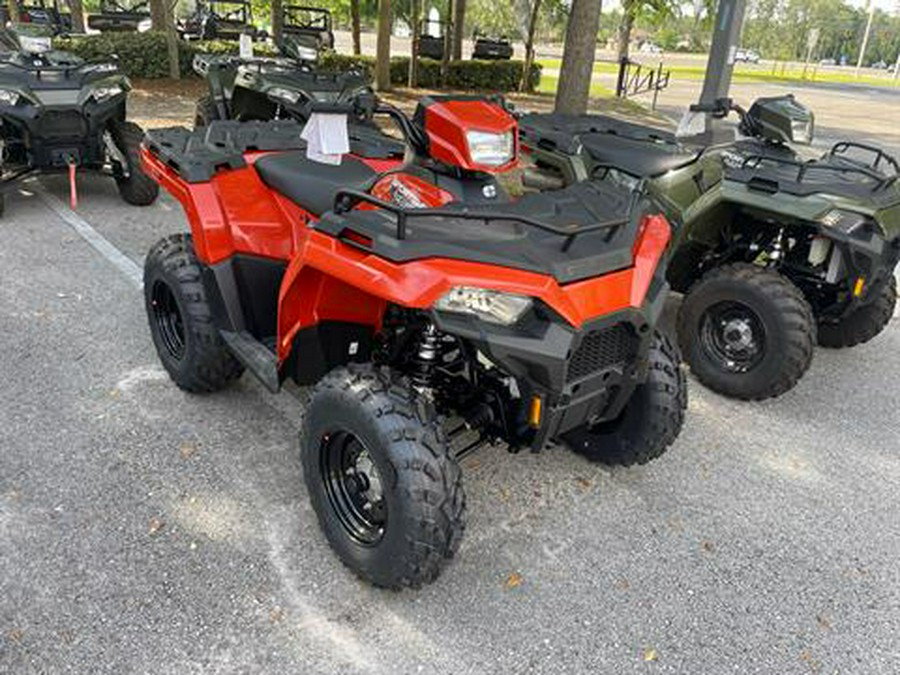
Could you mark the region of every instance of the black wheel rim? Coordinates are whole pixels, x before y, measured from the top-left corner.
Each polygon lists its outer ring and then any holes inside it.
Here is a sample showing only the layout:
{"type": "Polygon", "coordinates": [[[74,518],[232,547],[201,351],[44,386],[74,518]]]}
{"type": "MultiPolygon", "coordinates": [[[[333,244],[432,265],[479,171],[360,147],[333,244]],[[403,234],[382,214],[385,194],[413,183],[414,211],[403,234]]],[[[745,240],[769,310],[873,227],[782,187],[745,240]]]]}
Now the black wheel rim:
{"type": "Polygon", "coordinates": [[[156,281],[153,286],[151,297],[153,318],[159,335],[166,350],[174,359],[179,360],[183,358],[185,350],[185,335],[182,315],[176,298],[169,285],[161,281],[156,281]]]}
{"type": "Polygon", "coordinates": [[[722,301],[711,306],[701,315],[699,336],[701,346],[708,357],[721,369],[730,373],[746,373],[760,364],[766,354],[766,338],[764,326],[756,313],[748,306],[736,301],[722,301]]]}
{"type": "Polygon", "coordinates": [[[387,521],[387,509],[381,477],[373,458],[363,443],[350,432],[342,431],[327,435],[322,439],[320,449],[322,479],[330,506],[348,535],[358,543],[368,546],[376,545],[383,537],[387,521]]]}

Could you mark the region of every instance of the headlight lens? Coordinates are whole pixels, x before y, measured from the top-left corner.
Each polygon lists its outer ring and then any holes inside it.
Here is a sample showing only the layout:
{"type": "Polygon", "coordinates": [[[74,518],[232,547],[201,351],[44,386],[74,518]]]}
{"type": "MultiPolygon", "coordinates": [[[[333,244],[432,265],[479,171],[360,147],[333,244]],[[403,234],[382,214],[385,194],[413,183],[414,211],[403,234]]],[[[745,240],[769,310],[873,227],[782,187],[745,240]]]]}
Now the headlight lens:
{"type": "Polygon", "coordinates": [[[318,53],[316,49],[309,47],[305,47],[301,46],[297,48],[297,58],[304,61],[316,61],[318,57],[318,53]]]}
{"type": "Polygon", "coordinates": [[[0,89],[0,105],[5,105],[12,106],[16,105],[19,99],[19,94],[14,91],[4,89],[0,89]]]}
{"type": "Polygon", "coordinates": [[[152,30],[152,19],[147,18],[140,21],[137,26],[137,32],[141,33],[146,32],[152,30]]]}
{"type": "Polygon", "coordinates": [[[296,104],[300,98],[299,92],[280,87],[274,87],[268,92],[271,97],[277,98],[286,101],[291,104],[296,104]]]}
{"type": "Polygon", "coordinates": [[[511,325],[518,321],[531,306],[533,302],[530,297],[506,293],[494,290],[472,287],[459,286],[453,288],[438,300],[434,306],[436,310],[441,311],[475,316],[484,321],[500,325],[511,325]]]}
{"type": "Polygon", "coordinates": [[[109,86],[104,86],[98,87],[93,91],[92,96],[96,102],[100,103],[121,94],[123,91],[122,87],[118,85],[111,85],[109,86]]]}
{"type": "Polygon", "coordinates": [[[804,121],[800,120],[791,120],[792,142],[803,144],[808,144],[812,142],[812,121],[808,120],[804,121]]]}
{"type": "Polygon", "coordinates": [[[487,166],[501,166],[511,161],[514,157],[514,140],[512,131],[501,134],[481,131],[467,131],[466,136],[470,159],[475,163],[487,166]]]}
{"type": "Polygon", "coordinates": [[[838,209],[832,209],[819,219],[822,224],[830,228],[849,234],[859,229],[866,223],[867,219],[865,215],[853,212],[845,211],[838,209]]]}

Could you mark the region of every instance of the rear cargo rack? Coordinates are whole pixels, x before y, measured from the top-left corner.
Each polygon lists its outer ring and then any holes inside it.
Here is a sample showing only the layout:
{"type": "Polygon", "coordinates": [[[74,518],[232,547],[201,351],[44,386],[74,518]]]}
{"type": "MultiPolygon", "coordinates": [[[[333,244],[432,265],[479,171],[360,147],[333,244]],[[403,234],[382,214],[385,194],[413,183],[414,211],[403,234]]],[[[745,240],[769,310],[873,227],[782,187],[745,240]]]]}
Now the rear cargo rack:
{"type": "Polygon", "coordinates": [[[828,153],[828,157],[838,157],[844,154],[849,150],[854,148],[868,152],[876,156],[870,166],[873,170],[878,171],[880,165],[883,160],[893,168],[894,172],[894,179],[900,172],[900,163],[896,158],[877,147],[861,143],[850,141],[843,141],[835,144],[828,153]]]}
{"type": "MultiPolygon", "coordinates": [[[[484,222],[487,227],[491,222],[500,221],[517,223],[563,237],[562,251],[568,251],[575,239],[580,235],[603,230],[612,229],[628,225],[630,218],[618,218],[587,225],[578,225],[567,227],[553,225],[516,214],[500,211],[471,211],[452,209],[429,208],[423,209],[407,209],[390,202],[382,200],[362,191],[351,189],[342,189],[336,193],[334,209],[335,213],[342,214],[362,203],[371,205],[391,213],[396,217],[396,239],[401,240],[407,239],[407,226],[410,219],[443,217],[484,222]]],[[[635,199],[640,198],[641,190],[635,192],[635,199]]]]}
{"type": "MultiPolygon", "coordinates": [[[[896,181],[898,175],[886,176],[871,167],[863,166],[836,165],[823,163],[819,163],[815,160],[801,162],[791,159],[766,155],[754,154],[745,158],[740,167],[741,169],[756,170],[763,168],[764,163],[773,163],[797,168],[797,173],[793,182],[801,185],[810,171],[829,171],[842,174],[858,174],[874,182],[873,193],[886,188],[896,181]]],[[[778,189],[778,181],[770,179],[765,179],[766,184],[778,189]]],[[[893,158],[874,148],[863,146],[868,150],[874,150],[893,162],[893,158]]],[[[843,145],[851,146],[859,144],[839,143],[836,147],[843,145]]],[[[832,156],[831,152],[827,156],[832,156]]]]}

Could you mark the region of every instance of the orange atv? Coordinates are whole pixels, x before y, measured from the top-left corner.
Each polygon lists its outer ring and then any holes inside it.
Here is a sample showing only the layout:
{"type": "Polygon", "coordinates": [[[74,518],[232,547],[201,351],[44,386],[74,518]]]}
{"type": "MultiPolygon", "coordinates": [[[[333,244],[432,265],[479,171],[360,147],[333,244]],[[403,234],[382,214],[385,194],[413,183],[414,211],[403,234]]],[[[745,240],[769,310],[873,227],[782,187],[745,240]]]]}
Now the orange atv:
{"type": "Polygon", "coordinates": [[[332,547],[353,571],[376,585],[395,588],[430,582],[456,551],[463,533],[465,501],[457,458],[485,441],[501,441],[514,451],[562,442],[593,460],[625,465],[645,462],[662,454],[680,432],[686,403],[686,387],[675,346],[655,329],[667,290],[663,263],[670,236],[669,223],[645,200],[590,181],[555,192],[510,199],[497,176],[517,167],[517,122],[500,104],[484,99],[427,98],[411,120],[394,108],[372,103],[363,116],[388,115],[398,124],[412,150],[406,163],[356,144],[337,166],[310,161],[297,122],[217,122],[195,132],[175,128],[149,132],[142,155],[145,170],[183,204],[192,232],[167,238],[152,247],[145,264],[145,297],[151,332],[162,363],[178,386],[195,393],[217,391],[249,369],[274,393],[287,378],[312,387],[303,420],[302,461],[310,498],[332,547]],[[454,434],[475,431],[479,440],[459,449],[454,434]]]}

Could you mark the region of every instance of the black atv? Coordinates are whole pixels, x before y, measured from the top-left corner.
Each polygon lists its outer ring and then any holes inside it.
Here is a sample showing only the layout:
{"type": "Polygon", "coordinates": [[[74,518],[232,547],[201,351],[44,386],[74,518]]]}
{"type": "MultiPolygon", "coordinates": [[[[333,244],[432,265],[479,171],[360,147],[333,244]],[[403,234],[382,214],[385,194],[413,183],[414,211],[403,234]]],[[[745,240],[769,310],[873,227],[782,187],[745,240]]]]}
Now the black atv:
{"type": "MultiPolygon", "coordinates": [[[[257,121],[291,119],[304,123],[309,117],[310,105],[314,103],[328,103],[341,104],[363,98],[372,99],[374,95],[367,78],[359,72],[332,73],[317,71],[301,60],[286,58],[245,58],[217,55],[196,55],[193,64],[195,72],[209,83],[209,94],[198,100],[195,117],[195,127],[206,126],[217,120],[257,121]]],[[[370,120],[363,116],[352,121],[348,128],[351,146],[356,154],[360,152],[369,157],[403,157],[406,145],[399,140],[385,134],[370,120]]]]}
{"type": "Polygon", "coordinates": [[[898,292],[893,272],[900,256],[900,162],[878,148],[847,142],[838,143],[822,156],[798,148],[812,141],[814,115],[791,96],[759,99],[747,112],[730,101],[721,101],[714,112],[718,118],[737,111],[743,139],[711,146],[685,144],[669,132],[597,116],[530,115],[521,120],[522,143],[529,151],[542,182],[556,180],[559,186],[598,177],[629,189],[646,179],[654,196],[667,206],[668,215],[677,228],[676,251],[666,275],[673,288],[685,294],[678,321],[679,338],[685,358],[700,381],[720,393],[747,400],[780,395],[794,386],[810,366],[815,343],[829,347],[851,347],[878,336],[892,318],[898,292]]]}
{"type": "Polygon", "coordinates": [[[121,195],[130,205],[150,205],[158,196],[158,186],[141,171],[138,151],[144,133],[136,124],[126,121],[126,98],[131,85],[114,61],[88,62],[71,54],[50,50],[50,38],[33,35],[23,35],[4,28],[0,33],[0,44],[7,46],[8,50],[0,53],[0,178],[0,213],[5,193],[19,181],[36,174],[68,171],[72,177],[74,199],[74,174],[77,169],[105,172],[116,180],[121,195]],[[28,45],[27,49],[9,49],[16,45],[28,45]]]}
{"type": "Polygon", "coordinates": [[[452,31],[452,24],[446,21],[426,19],[421,22],[419,30],[419,57],[440,61],[444,58],[445,51],[448,47],[449,41],[447,37],[452,31]]]}
{"type": "Polygon", "coordinates": [[[89,15],[87,21],[89,28],[102,32],[144,32],[151,29],[152,25],[148,0],[100,0],[99,13],[89,15]]]}
{"type": "MultiPolygon", "coordinates": [[[[334,49],[334,40],[332,16],[330,11],[326,9],[294,5],[284,5],[283,10],[283,23],[282,28],[283,38],[291,40],[300,48],[313,49],[317,55],[323,51],[334,49]]],[[[304,60],[315,60],[303,55],[304,60]]]]}
{"type": "Polygon", "coordinates": [[[253,26],[251,4],[244,0],[210,0],[206,2],[198,2],[196,11],[185,21],[180,24],[178,28],[181,37],[186,40],[238,40],[242,34],[248,34],[255,40],[264,40],[268,38],[268,32],[253,26]]]}
{"type": "Polygon", "coordinates": [[[472,57],[473,60],[510,60],[513,56],[513,47],[510,39],[506,36],[486,35],[476,31],[474,38],[474,43],[472,57]]]}

